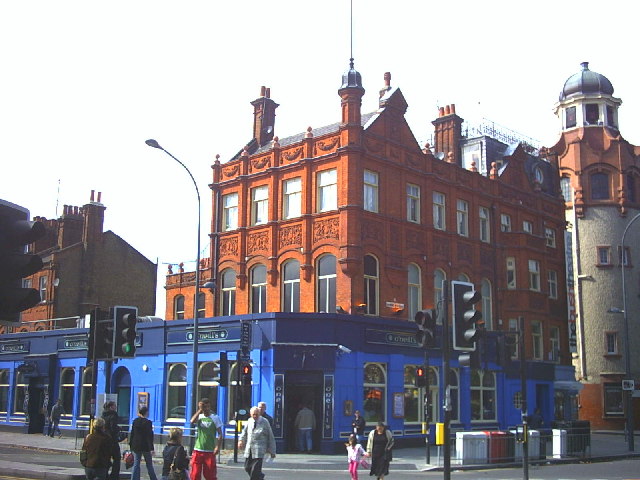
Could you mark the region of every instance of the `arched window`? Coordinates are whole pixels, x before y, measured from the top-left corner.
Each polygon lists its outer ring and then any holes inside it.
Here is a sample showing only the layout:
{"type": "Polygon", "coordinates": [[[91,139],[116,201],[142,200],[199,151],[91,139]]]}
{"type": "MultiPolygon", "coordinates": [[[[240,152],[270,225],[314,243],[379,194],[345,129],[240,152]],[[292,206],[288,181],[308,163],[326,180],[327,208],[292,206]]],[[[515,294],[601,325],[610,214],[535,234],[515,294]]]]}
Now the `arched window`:
{"type": "Polygon", "coordinates": [[[80,410],[79,414],[82,416],[89,416],[91,413],[92,385],[92,367],[87,367],[82,369],[82,386],[81,391],[80,410]]]}
{"type": "Polygon", "coordinates": [[[221,310],[220,314],[223,316],[235,314],[236,279],[236,272],[232,269],[225,269],[221,275],[221,282],[222,286],[221,293],[221,310]]]}
{"type": "Polygon", "coordinates": [[[364,411],[363,415],[367,424],[375,425],[377,422],[386,420],[386,386],[387,380],[386,365],[381,363],[366,363],[364,367],[363,392],[363,405],[364,411]]]}
{"type": "Polygon", "coordinates": [[[449,378],[450,392],[451,410],[451,414],[450,419],[456,421],[460,421],[459,412],[459,375],[457,369],[450,369],[449,378]]]}
{"type": "Polygon", "coordinates": [[[565,202],[572,202],[573,200],[572,190],[570,177],[564,175],[560,180],[561,191],[565,202]]]}
{"type": "Polygon", "coordinates": [[[422,309],[422,296],[421,273],[420,268],[414,264],[409,264],[408,271],[408,311],[409,319],[413,320],[417,311],[422,309]]]}
{"type": "Polygon", "coordinates": [[[196,399],[207,398],[211,401],[211,403],[214,412],[218,403],[218,390],[220,369],[218,362],[205,362],[200,364],[198,375],[198,390],[196,394],[196,399]]]}
{"type": "Polygon", "coordinates": [[[168,379],[166,407],[167,411],[167,419],[173,419],[182,420],[186,419],[186,403],[187,369],[184,363],[168,364],[168,379]]]}
{"type": "Polygon", "coordinates": [[[489,330],[493,330],[492,307],[492,297],[491,284],[488,279],[483,279],[481,283],[482,307],[482,318],[485,323],[485,329],[489,330]]]}
{"type": "Polygon", "coordinates": [[[422,408],[422,400],[424,396],[424,388],[415,386],[416,376],[416,365],[405,365],[404,370],[404,423],[416,423],[422,421],[424,408],[422,408]]]}
{"type": "Polygon", "coordinates": [[[594,200],[606,200],[610,198],[609,183],[609,174],[602,172],[597,172],[590,175],[591,199],[594,200]]]}
{"type": "Polygon", "coordinates": [[[462,273],[460,275],[459,273],[457,280],[459,281],[466,282],[470,282],[470,280],[468,276],[466,274],[462,273]]]}
{"type": "Polygon", "coordinates": [[[434,308],[441,309],[440,303],[443,298],[443,284],[446,280],[446,275],[444,271],[440,269],[436,269],[434,272],[434,308]]]}
{"type": "Polygon", "coordinates": [[[321,312],[334,313],[336,310],[336,257],[332,255],[324,255],[318,259],[317,264],[317,311],[321,312]]]}
{"type": "Polygon", "coordinates": [[[185,299],[183,295],[177,295],[174,299],[174,319],[178,320],[185,319],[184,315],[185,299]]]}
{"type": "Polygon", "coordinates": [[[364,258],[364,302],[366,305],[366,314],[371,315],[378,315],[378,261],[373,255],[366,255],[364,258]]]}
{"type": "Polygon", "coordinates": [[[73,413],[75,387],[76,383],[75,374],[75,369],[70,367],[61,369],[60,376],[59,399],[60,397],[65,411],[69,414],[73,413]]]}
{"type": "Polygon", "coordinates": [[[15,382],[16,380],[15,387],[13,409],[13,413],[27,413],[27,405],[25,405],[25,402],[28,385],[23,372],[16,372],[15,382]]]}
{"type": "Polygon", "coordinates": [[[471,421],[487,421],[496,419],[496,387],[495,374],[492,372],[473,369],[471,371],[471,421]]]}
{"type": "Polygon", "coordinates": [[[282,296],[283,304],[282,308],[283,312],[300,312],[300,263],[296,260],[290,260],[283,264],[283,285],[282,296]]]}
{"type": "Polygon", "coordinates": [[[9,389],[10,385],[9,378],[9,369],[0,369],[0,413],[7,413],[9,409],[8,401],[9,399],[9,389]]]}
{"type": "Polygon", "coordinates": [[[198,318],[203,318],[205,315],[205,295],[203,292],[199,292],[197,298],[197,312],[198,318]]]}
{"type": "Polygon", "coordinates": [[[261,264],[260,264],[253,267],[251,271],[251,313],[262,313],[266,311],[266,293],[267,283],[266,266],[261,264]]]}
{"type": "Polygon", "coordinates": [[[428,368],[429,404],[429,410],[430,414],[429,423],[434,423],[440,421],[439,411],[440,413],[439,387],[438,370],[434,367],[430,367],[428,368]]]}

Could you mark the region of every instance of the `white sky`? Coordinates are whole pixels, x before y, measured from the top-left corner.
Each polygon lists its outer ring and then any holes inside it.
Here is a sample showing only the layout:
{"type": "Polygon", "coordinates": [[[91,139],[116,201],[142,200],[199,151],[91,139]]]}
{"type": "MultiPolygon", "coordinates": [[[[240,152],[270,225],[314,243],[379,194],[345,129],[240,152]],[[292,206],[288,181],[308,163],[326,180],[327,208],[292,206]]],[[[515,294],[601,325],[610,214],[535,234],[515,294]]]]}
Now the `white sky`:
{"type": "MultiPolygon", "coordinates": [[[[271,98],[279,104],[274,134],[284,137],[341,120],[338,90],[350,56],[349,0],[193,1],[168,2],[163,0],[67,1],[1,1],[0,6],[0,159],[2,166],[0,198],[25,206],[33,214],[55,219],[64,204],[80,206],[88,202],[91,190],[101,191],[106,210],[105,229],[114,231],[152,261],[159,261],[158,315],[164,316],[164,264],[184,261],[191,270],[195,259],[197,207],[193,185],[185,170],[163,152],[146,146],[144,141],[152,137],[191,169],[202,196],[202,257],[209,255],[211,164],[218,153],[224,163],[251,139],[253,110],[249,102],[259,97],[261,84],[271,88],[271,98]]],[[[639,144],[640,90],[637,86],[637,3],[628,1],[484,1],[354,0],[354,58],[366,89],[362,112],[375,111],[384,72],[391,71],[392,85],[400,87],[409,105],[407,119],[421,145],[430,137],[438,106],[455,103],[458,114],[467,120],[483,116],[552,146],[558,138],[558,122],[551,110],[566,79],[578,70],[581,61],[589,61],[591,69],[608,77],[623,103],[618,115],[621,132],[631,143],[639,144]]]]}

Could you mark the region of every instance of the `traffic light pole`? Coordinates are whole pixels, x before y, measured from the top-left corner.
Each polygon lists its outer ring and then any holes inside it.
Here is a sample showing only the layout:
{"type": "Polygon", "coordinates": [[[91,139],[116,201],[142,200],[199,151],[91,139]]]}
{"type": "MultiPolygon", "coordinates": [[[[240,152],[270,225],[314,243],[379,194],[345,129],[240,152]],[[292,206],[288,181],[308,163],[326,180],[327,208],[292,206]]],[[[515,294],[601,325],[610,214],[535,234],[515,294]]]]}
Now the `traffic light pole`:
{"type": "Polygon", "coordinates": [[[524,317],[520,316],[519,319],[519,326],[520,332],[519,336],[520,362],[520,377],[522,398],[521,411],[523,426],[523,453],[522,457],[523,465],[523,480],[529,480],[529,475],[528,467],[529,463],[529,456],[528,445],[529,441],[528,422],[528,413],[526,372],[524,331],[524,317]]]}
{"type": "Polygon", "coordinates": [[[443,301],[443,305],[442,309],[443,313],[442,321],[443,331],[442,338],[443,360],[443,379],[445,396],[444,403],[444,423],[443,468],[443,476],[444,480],[450,480],[451,476],[451,456],[450,433],[451,404],[450,393],[450,374],[449,370],[450,356],[449,324],[448,311],[449,294],[447,280],[442,282],[443,301]]]}

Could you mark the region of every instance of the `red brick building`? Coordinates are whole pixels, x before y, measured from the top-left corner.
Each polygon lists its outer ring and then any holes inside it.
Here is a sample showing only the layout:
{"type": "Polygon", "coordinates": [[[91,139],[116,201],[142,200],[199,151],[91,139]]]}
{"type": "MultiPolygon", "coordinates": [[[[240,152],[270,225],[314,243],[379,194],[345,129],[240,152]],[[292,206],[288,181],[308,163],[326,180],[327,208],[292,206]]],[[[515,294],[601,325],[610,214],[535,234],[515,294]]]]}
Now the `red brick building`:
{"type": "Polygon", "coordinates": [[[39,254],[43,258],[44,269],[23,280],[23,285],[40,290],[42,302],[32,308],[21,313],[21,324],[9,328],[16,331],[42,330],[76,325],[77,319],[97,307],[107,310],[114,305],[138,306],[140,315],[151,315],[155,314],[156,265],[147,259],[112,231],[103,232],[105,206],[101,202],[101,192],[95,198],[92,190],[90,202],[82,207],[65,205],[62,216],[57,219],[33,218],[44,223],[46,227],[46,235],[28,247],[31,252],[39,254]]]}
{"type": "MultiPolygon", "coordinates": [[[[408,104],[399,88],[391,86],[389,73],[379,97],[379,110],[363,115],[360,102],[365,92],[360,75],[351,65],[338,92],[341,111],[336,123],[288,137],[274,137],[276,103],[270,97],[270,90],[263,87],[259,98],[253,101],[254,113],[252,140],[234,157],[225,163],[215,160],[213,175],[212,261],[203,263],[202,281],[215,280],[218,286],[215,296],[205,291],[203,316],[272,312],[348,312],[410,320],[416,310],[436,305],[442,294],[442,280],[471,280],[483,293],[482,310],[489,330],[514,328],[518,316],[526,318],[527,357],[569,365],[564,255],[564,205],[560,191],[557,165],[528,153],[528,146],[502,143],[500,149],[486,149],[488,139],[467,137],[453,105],[441,108],[435,125],[435,146],[420,147],[404,117],[408,104]],[[464,145],[477,140],[480,156],[466,163],[464,145]],[[478,169],[480,160],[487,167],[484,176],[478,169]]],[[[167,275],[167,320],[193,317],[193,272],[167,275]]]]}

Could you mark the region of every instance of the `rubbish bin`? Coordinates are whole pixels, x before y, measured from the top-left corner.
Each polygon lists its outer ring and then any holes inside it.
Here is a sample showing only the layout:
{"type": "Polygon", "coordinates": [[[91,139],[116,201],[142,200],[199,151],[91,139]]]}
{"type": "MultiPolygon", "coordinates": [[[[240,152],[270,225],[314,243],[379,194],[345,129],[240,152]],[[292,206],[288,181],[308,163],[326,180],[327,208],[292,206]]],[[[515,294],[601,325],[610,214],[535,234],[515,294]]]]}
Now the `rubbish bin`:
{"type": "Polygon", "coordinates": [[[487,448],[488,452],[488,463],[508,463],[513,462],[514,458],[513,457],[514,453],[510,445],[512,441],[511,435],[509,433],[500,431],[486,431],[485,433],[488,438],[488,444],[487,448]]]}
{"type": "Polygon", "coordinates": [[[488,460],[488,437],[486,432],[456,432],[456,458],[462,465],[481,464],[486,464],[488,460]]]}
{"type": "Polygon", "coordinates": [[[553,458],[557,459],[562,458],[566,456],[567,448],[567,431],[563,429],[557,429],[553,428],[552,431],[552,452],[553,458]]]}

